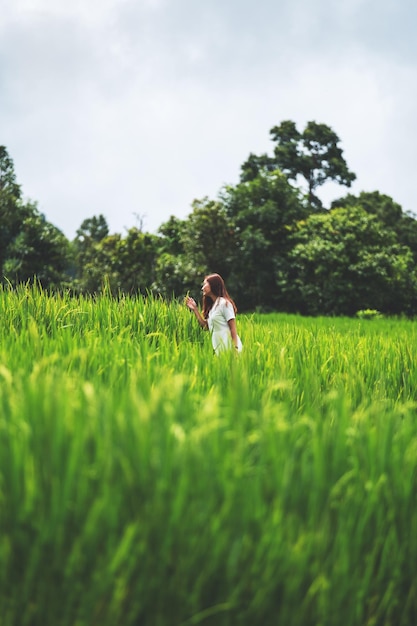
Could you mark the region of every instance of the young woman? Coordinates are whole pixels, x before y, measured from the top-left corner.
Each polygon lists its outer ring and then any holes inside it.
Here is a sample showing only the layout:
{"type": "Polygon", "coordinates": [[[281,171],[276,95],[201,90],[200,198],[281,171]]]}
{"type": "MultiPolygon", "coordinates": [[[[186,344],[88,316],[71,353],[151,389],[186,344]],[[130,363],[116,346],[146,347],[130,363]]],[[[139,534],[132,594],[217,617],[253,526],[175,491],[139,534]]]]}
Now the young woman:
{"type": "Polygon", "coordinates": [[[201,315],[194,299],[187,296],[186,303],[187,307],[194,313],[201,327],[206,330],[210,331],[214,351],[216,355],[225,350],[234,349],[239,352],[242,350],[242,343],[237,333],[236,322],[236,315],[237,309],[235,303],[229,295],[226,289],[225,284],[221,276],[217,274],[211,274],[205,277],[202,287],[203,299],[203,310],[201,315]]]}

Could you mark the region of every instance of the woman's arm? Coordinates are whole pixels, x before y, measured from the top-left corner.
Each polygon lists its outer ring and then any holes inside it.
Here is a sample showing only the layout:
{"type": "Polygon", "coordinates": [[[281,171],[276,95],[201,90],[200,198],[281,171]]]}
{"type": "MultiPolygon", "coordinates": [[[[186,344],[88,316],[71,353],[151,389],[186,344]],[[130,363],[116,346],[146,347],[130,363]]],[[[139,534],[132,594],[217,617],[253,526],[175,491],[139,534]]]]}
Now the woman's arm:
{"type": "Polygon", "coordinates": [[[205,330],[209,329],[208,328],[208,324],[207,320],[204,319],[199,311],[196,303],[193,298],[189,297],[187,297],[186,302],[187,307],[194,313],[200,326],[205,330]]]}
{"type": "Polygon", "coordinates": [[[236,349],[238,349],[238,338],[237,331],[236,322],[235,318],[231,318],[233,319],[228,320],[228,323],[232,339],[232,341],[236,349]]]}

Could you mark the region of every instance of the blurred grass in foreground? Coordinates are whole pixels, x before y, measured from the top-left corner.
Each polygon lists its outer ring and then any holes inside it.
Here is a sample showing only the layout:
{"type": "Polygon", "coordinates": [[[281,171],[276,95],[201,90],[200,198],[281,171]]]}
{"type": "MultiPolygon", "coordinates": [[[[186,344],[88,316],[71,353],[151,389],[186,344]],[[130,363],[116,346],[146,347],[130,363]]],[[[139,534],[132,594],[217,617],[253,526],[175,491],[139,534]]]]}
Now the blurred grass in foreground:
{"type": "Polygon", "coordinates": [[[35,288],[0,290],[0,626],[261,625],[415,625],[417,621],[417,521],[416,324],[411,321],[327,319],[277,315],[238,316],[239,331],[245,346],[243,354],[213,358],[210,341],[183,306],[154,299],[52,297],[35,288]]]}

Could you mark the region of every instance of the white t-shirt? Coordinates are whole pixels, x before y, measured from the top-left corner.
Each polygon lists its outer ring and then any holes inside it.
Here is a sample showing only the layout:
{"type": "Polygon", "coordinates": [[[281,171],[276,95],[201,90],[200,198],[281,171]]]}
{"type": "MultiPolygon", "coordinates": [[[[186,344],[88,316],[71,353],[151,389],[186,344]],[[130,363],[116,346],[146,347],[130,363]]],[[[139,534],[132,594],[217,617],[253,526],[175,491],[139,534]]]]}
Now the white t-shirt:
{"type": "MultiPolygon", "coordinates": [[[[222,297],[219,297],[214,304],[208,315],[207,321],[209,330],[211,334],[213,348],[216,354],[224,350],[233,348],[233,344],[229,324],[228,326],[228,321],[235,318],[234,310],[232,305],[229,301],[222,297]]],[[[242,344],[240,339],[238,336],[238,351],[242,351],[242,344]]]]}

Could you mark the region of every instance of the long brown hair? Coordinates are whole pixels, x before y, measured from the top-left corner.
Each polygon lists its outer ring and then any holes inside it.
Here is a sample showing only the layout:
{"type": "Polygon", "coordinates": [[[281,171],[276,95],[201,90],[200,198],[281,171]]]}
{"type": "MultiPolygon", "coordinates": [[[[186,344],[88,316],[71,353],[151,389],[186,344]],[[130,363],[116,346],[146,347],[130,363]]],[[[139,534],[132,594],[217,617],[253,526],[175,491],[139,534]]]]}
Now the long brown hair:
{"type": "MultiPolygon", "coordinates": [[[[205,277],[205,280],[209,283],[212,294],[217,297],[222,297],[232,304],[235,314],[237,313],[237,308],[233,300],[228,293],[223,279],[219,274],[214,273],[205,277]]],[[[214,303],[212,299],[208,296],[203,295],[203,315],[204,319],[207,319],[209,313],[214,303]]]]}

